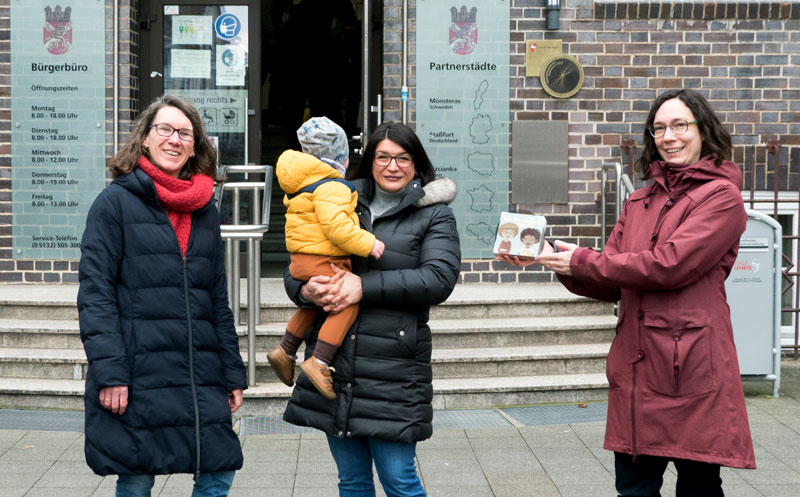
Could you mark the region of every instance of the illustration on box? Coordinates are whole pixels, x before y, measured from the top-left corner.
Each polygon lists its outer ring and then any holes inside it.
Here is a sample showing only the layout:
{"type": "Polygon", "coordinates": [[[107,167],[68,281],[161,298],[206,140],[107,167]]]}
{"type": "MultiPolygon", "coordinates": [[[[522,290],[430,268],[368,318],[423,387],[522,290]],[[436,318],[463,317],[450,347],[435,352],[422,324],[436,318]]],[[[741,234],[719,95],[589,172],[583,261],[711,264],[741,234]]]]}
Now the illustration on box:
{"type": "Polygon", "coordinates": [[[546,225],[546,217],[538,215],[501,212],[494,248],[495,254],[525,257],[537,257],[541,251],[546,225]]]}

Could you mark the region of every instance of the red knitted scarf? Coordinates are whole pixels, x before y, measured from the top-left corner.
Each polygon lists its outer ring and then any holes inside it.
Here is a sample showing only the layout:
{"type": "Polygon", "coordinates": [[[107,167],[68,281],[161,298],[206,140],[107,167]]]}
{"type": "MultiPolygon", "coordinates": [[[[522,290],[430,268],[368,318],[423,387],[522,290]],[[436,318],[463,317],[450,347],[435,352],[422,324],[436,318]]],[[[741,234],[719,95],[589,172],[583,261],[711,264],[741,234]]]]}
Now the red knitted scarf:
{"type": "Polygon", "coordinates": [[[159,200],[165,208],[175,231],[182,253],[185,257],[191,231],[191,213],[207,204],[213,194],[213,179],[207,175],[197,174],[192,176],[190,180],[181,180],[170,176],[156,167],[146,157],[140,157],[139,166],[154,182],[159,200]]]}

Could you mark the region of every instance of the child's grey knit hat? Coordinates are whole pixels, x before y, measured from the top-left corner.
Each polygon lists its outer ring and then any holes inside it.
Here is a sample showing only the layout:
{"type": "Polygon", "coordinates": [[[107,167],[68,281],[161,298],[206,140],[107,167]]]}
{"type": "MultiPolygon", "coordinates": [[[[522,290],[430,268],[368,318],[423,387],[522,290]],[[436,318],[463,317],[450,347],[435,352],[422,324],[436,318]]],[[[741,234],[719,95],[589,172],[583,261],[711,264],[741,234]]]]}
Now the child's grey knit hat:
{"type": "Polygon", "coordinates": [[[341,127],[326,117],[313,117],[304,123],[296,132],[299,141],[303,152],[314,156],[320,159],[328,159],[334,161],[339,164],[344,164],[349,154],[347,135],[341,127]]]}

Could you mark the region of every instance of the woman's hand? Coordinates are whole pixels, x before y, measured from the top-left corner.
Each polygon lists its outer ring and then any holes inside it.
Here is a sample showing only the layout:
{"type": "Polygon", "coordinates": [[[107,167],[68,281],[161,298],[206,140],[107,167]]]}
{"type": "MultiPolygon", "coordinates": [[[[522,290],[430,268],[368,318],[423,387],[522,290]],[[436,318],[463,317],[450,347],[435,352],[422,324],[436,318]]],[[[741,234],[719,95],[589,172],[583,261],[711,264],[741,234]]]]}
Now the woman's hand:
{"type": "Polygon", "coordinates": [[[555,253],[548,244],[544,244],[550,249],[546,252],[544,251],[534,261],[559,274],[570,276],[572,275],[570,262],[574,252],[578,245],[567,243],[556,239],[555,244],[559,251],[555,253]]]}
{"type": "Polygon", "coordinates": [[[357,303],[361,301],[363,297],[361,282],[361,278],[349,271],[347,271],[331,264],[331,267],[335,274],[334,278],[340,278],[341,283],[339,292],[334,294],[327,305],[323,306],[324,311],[334,314],[349,306],[357,303]]]}
{"type": "Polygon", "coordinates": [[[116,386],[103,387],[99,392],[99,397],[101,405],[106,409],[110,410],[115,414],[123,415],[125,413],[128,403],[128,386],[124,385],[120,385],[116,386]]]}
{"type": "Polygon", "coordinates": [[[342,279],[344,275],[336,273],[333,277],[321,275],[315,276],[308,280],[301,288],[300,294],[303,299],[319,307],[323,307],[331,302],[334,296],[340,292],[342,285],[342,279]]]}
{"type": "Polygon", "coordinates": [[[514,266],[520,267],[524,267],[532,264],[536,261],[532,258],[527,257],[511,256],[507,254],[496,254],[496,259],[507,263],[514,266]]]}
{"type": "Polygon", "coordinates": [[[228,393],[228,400],[230,408],[231,413],[234,413],[243,403],[243,389],[235,389],[228,393]]]}
{"type": "MultiPolygon", "coordinates": [[[[535,258],[529,257],[512,256],[505,254],[496,254],[496,259],[518,267],[524,267],[538,262],[535,258]]],[[[542,251],[541,249],[540,257],[545,254],[549,254],[554,252],[552,246],[546,241],[542,245],[542,251]]]]}

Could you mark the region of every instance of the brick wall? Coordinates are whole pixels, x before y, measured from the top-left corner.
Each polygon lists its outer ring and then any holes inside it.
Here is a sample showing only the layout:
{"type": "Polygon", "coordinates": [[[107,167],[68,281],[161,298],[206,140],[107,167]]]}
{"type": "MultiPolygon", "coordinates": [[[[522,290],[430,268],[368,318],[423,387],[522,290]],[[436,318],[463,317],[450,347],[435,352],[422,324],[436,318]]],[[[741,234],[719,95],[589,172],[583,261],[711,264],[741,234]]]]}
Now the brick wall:
{"type": "MultiPolygon", "coordinates": [[[[603,163],[619,162],[625,166],[641,151],[643,124],[652,101],[661,90],[682,87],[698,89],[706,96],[734,135],[734,160],[745,170],[745,188],[771,189],[778,175],[780,187],[798,190],[800,173],[800,2],[739,1],[723,2],[612,1],[562,0],[559,30],[545,29],[545,0],[511,0],[511,111],[510,120],[569,120],[569,204],[514,205],[516,209],[545,214],[551,227],[549,236],[586,246],[600,246],[600,173],[603,163]],[[586,77],[581,91],[571,98],[560,100],[545,94],[537,77],[525,77],[526,39],[562,39],[563,51],[580,59],[586,77]],[[777,153],[780,175],[775,174],[774,156],[768,153],[767,143],[775,140],[781,145],[777,153]]],[[[385,5],[384,63],[386,120],[400,120],[400,92],[396,68],[400,63],[401,0],[386,0],[385,5]]],[[[466,261],[462,265],[462,281],[551,281],[552,275],[535,266],[520,270],[496,261],[466,261]]],[[[411,88],[410,119],[414,121],[414,30],[415,1],[410,1],[410,84],[411,88]]]]}
{"type": "MultiPolygon", "coordinates": [[[[0,283],[68,283],[77,282],[78,261],[16,260],[12,258],[11,199],[11,142],[10,122],[11,118],[10,87],[10,0],[0,0],[0,283]]],[[[138,104],[138,11],[138,0],[119,0],[119,51],[120,89],[119,94],[121,143],[123,143],[138,104]]],[[[109,158],[113,153],[113,0],[105,0],[106,42],[106,154],[109,158]]]]}

